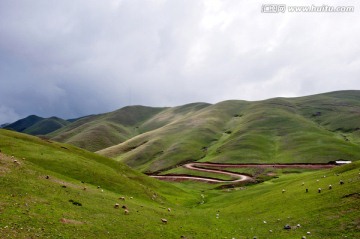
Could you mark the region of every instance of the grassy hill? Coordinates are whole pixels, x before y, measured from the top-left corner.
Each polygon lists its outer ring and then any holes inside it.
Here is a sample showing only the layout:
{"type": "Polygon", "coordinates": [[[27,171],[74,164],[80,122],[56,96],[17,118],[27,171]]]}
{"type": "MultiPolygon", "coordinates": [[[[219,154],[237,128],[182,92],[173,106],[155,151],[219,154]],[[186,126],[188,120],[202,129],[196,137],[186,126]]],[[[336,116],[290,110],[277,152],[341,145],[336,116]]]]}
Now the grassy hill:
{"type": "Polygon", "coordinates": [[[162,108],[156,108],[140,106],[130,106],[109,113],[81,118],[73,123],[50,134],[51,139],[65,143],[69,143],[88,150],[94,151],[123,142],[139,133],[138,125],[155,114],[164,109],[162,108]]]}
{"type": "MultiPolygon", "coordinates": [[[[342,91],[296,98],[276,98],[257,102],[237,101],[225,101],[212,105],[208,105],[158,127],[130,139],[120,144],[98,151],[99,154],[114,158],[144,172],[151,173],[167,170],[189,161],[240,163],[290,163],[294,162],[301,163],[315,162],[322,163],[340,159],[353,160],[360,159],[360,91],[342,91]]],[[[160,114],[150,120],[154,126],[161,119],[160,114]]]]}
{"type": "Polygon", "coordinates": [[[359,238],[360,234],[359,228],[360,162],[331,169],[300,173],[289,173],[261,184],[237,187],[223,190],[214,185],[191,182],[169,184],[148,177],[131,169],[123,164],[73,146],[40,139],[35,137],[5,130],[0,130],[0,238],[164,238],[271,238],[282,239],[307,237],[315,239],[326,238],[359,238]],[[114,209],[115,202],[128,208],[129,214],[125,215],[123,209],[114,209]],[[282,228],[287,224],[294,226],[290,231],[282,228]],[[161,217],[168,220],[167,225],[161,222],[161,217]],[[339,184],[340,179],[344,181],[344,185],[339,184]],[[329,184],[333,184],[332,189],[328,189],[329,184]],[[306,188],[310,189],[308,193],[304,193],[306,188]],[[321,187],[322,193],[316,192],[321,187]],[[118,199],[125,196],[125,201],[118,199]],[[302,225],[295,229],[296,224],[302,225]]]}
{"type": "Polygon", "coordinates": [[[158,108],[142,106],[130,106],[108,113],[83,117],[75,120],[65,121],[54,117],[47,119],[31,116],[13,124],[14,129],[29,134],[44,135],[53,140],[74,145],[82,148],[123,162],[143,172],[150,173],[170,170],[178,165],[191,161],[226,163],[289,163],[293,162],[302,163],[315,162],[324,163],[340,159],[350,160],[354,161],[360,159],[360,91],[340,91],[294,98],[276,98],[255,102],[236,100],[230,100],[211,105],[206,103],[194,103],[176,107],[158,108]]]}
{"type": "Polygon", "coordinates": [[[67,125],[71,123],[70,122],[60,118],[56,117],[44,118],[34,115],[31,115],[23,119],[17,121],[4,127],[6,129],[14,130],[14,131],[26,133],[32,135],[46,135],[67,125]]]}
{"type": "Polygon", "coordinates": [[[140,106],[128,106],[112,112],[104,114],[91,116],[80,119],[64,128],[49,134],[50,138],[57,141],[72,144],[91,151],[96,151],[121,143],[138,135],[154,129],[159,128],[167,124],[185,116],[190,113],[208,105],[209,104],[196,103],[181,107],[169,108],[159,108],[140,106]]]}
{"type": "Polygon", "coordinates": [[[4,128],[12,130],[19,132],[22,132],[36,123],[39,122],[45,118],[43,118],[35,115],[31,115],[23,119],[19,120],[4,127],[4,128]]]}

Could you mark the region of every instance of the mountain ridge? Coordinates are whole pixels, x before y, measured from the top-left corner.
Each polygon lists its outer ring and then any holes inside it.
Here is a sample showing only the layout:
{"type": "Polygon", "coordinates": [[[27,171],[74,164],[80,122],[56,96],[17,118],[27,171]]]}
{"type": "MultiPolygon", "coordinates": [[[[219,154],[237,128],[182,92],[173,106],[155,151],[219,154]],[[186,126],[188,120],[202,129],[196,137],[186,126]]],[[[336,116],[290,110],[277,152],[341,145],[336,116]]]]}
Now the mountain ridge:
{"type": "Polygon", "coordinates": [[[283,163],[294,162],[298,163],[315,162],[324,163],[342,158],[353,160],[360,158],[360,118],[360,91],[356,90],[330,92],[306,96],[288,98],[280,97],[257,101],[231,100],[224,101],[214,104],[199,102],[173,107],[129,106],[107,113],[82,117],[59,128],[45,135],[49,139],[74,145],[121,161],[143,172],[150,173],[167,170],[191,161],[226,163],[257,163],[278,162],[283,163]]]}

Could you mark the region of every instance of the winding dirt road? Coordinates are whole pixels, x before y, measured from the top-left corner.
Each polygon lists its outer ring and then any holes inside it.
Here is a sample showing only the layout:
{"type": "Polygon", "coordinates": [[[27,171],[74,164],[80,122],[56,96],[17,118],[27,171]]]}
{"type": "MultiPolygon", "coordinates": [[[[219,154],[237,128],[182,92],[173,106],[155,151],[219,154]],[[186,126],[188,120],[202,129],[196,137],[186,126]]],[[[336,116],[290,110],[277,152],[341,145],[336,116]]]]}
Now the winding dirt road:
{"type": "Polygon", "coordinates": [[[299,168],[318,169],[331,168],[335,166],[330,164],[225,164],[207,163],[203,163],[195,162],[193,163],[189,163],[182,166],[183,167],[191,170],[207,172],[220,174],[227,175],[235,179],[233,180],[224,180],[206,177],[195,176],[185,175],[151,175],[151,177],[156,178],[161,180],[172,181],[176,181],[191,180],[204,182],[211,183],[232,183],[248,181],[252,181],[254,179],[248,175],[232,172],[226,171],[220,169],[227,168],[280,168],[299,168]],[[221,168],[219,169],[213,169],[215,168],[221,168]]]}
{"type": "Polygon", "coordinates": [[[252,179],[250,176],[242,174],[230,172],[222,170],[213,169],[209,169],[201,167],[202,166],[206,166],[206,163],[194,163],[189,163],[184,165],[183,166],[183,167],[191,170],[207,172],[220,174],[227,175],[236,179],[232,180],[224,180],[205,177],[196,176],[184,175],[154,175],[150,176],[161,180],[172,181],[192,180],[205,182],[212,183],[232,183],[246,181],[251,181],[252,179]]]}

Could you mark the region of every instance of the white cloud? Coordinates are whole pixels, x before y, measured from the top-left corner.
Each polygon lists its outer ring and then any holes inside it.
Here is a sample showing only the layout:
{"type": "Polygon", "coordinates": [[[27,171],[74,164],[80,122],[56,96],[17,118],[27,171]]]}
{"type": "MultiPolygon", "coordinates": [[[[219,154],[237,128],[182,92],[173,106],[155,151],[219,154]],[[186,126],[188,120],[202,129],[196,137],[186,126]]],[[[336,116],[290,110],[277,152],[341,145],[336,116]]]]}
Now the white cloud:
{"type": "MultiPolygon", "coordinates": [[[[354,5],[356,13],[289,13],[269,14],[261,13],[262,4],[275,2],[268,0],[251,2],[234,0],[174,1],[159,0],[145,1],[138,0],[78,1],[15,1],[5,0],[0,3],[0,101],[4,107],[15,110],[22,117],[32,113],[47,116],[73,117],[112,110],[130,104],[139,104],[156,106],[177,105],[195,101],[216,102],[228,99],[239,99],[256,100],[279,96],[297,96],[343,89],[360,89],[358,81],[360,74],[360,33],[359,16],[360,5],[359,1],[327,1],[320,4],[337,5],[354,5]]],[[[291,5],[312,5],[314,1],[291,1],[291,5]]]]}
{"type": "Polygon", "coordinates": [[[0,122],[3,122],[0,124],[7,123],[11,123],[15,121],[19,118],[19,116],[13,109],[6,107],[8,106],[0,105],[0,122]]]}

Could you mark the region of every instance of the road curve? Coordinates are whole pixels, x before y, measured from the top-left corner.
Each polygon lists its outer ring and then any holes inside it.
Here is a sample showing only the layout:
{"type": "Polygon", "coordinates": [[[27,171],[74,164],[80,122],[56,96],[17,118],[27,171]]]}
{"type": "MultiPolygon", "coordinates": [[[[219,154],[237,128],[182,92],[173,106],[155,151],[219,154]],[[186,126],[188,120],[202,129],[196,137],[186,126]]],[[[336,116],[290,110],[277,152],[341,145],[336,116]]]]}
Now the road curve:
{"type": "Polygon", "coordinates": [[[233,183],[247,181],[251,181],[254,179],[247,175],[227,171],[219,169],[213,169],[216,168],[253,168],[255,167],[266,168],[270,167],[275,168],[298,168],[319,169],[330,168],[336,166],[331,164],[224,164],[208,163],[195,162],[191,163],[187,163],[182,167],[192,170],[199,171],[208,172],[226,175],[231,176],[235,180],[224,180],[212,178],[196,176],[184,175],[150,175],[151,177],[156,178],[161,180],[172,181],[192,180],[197,181],[212,183],[233,183]],[[206,168],[210,166],[212,168],[206,168]]]}
{"type": "Polygon", "coordinates": [[[206,182],[211,183],[233,183],[245,181],[251,181],[252,179],[251,177],[247,175],[220,170],[212,169],[202,168],[203,163],[190,163],[183,165],[183,167],[192,170],[199,171],[208,172],[226,175],[230,176],[236,179],[232,180],[224,180],[211,178],[195,176],[183,175],[153,175],[150,177],[156,178],[162,180],[171,181],[190,180],[206,182]]]}

